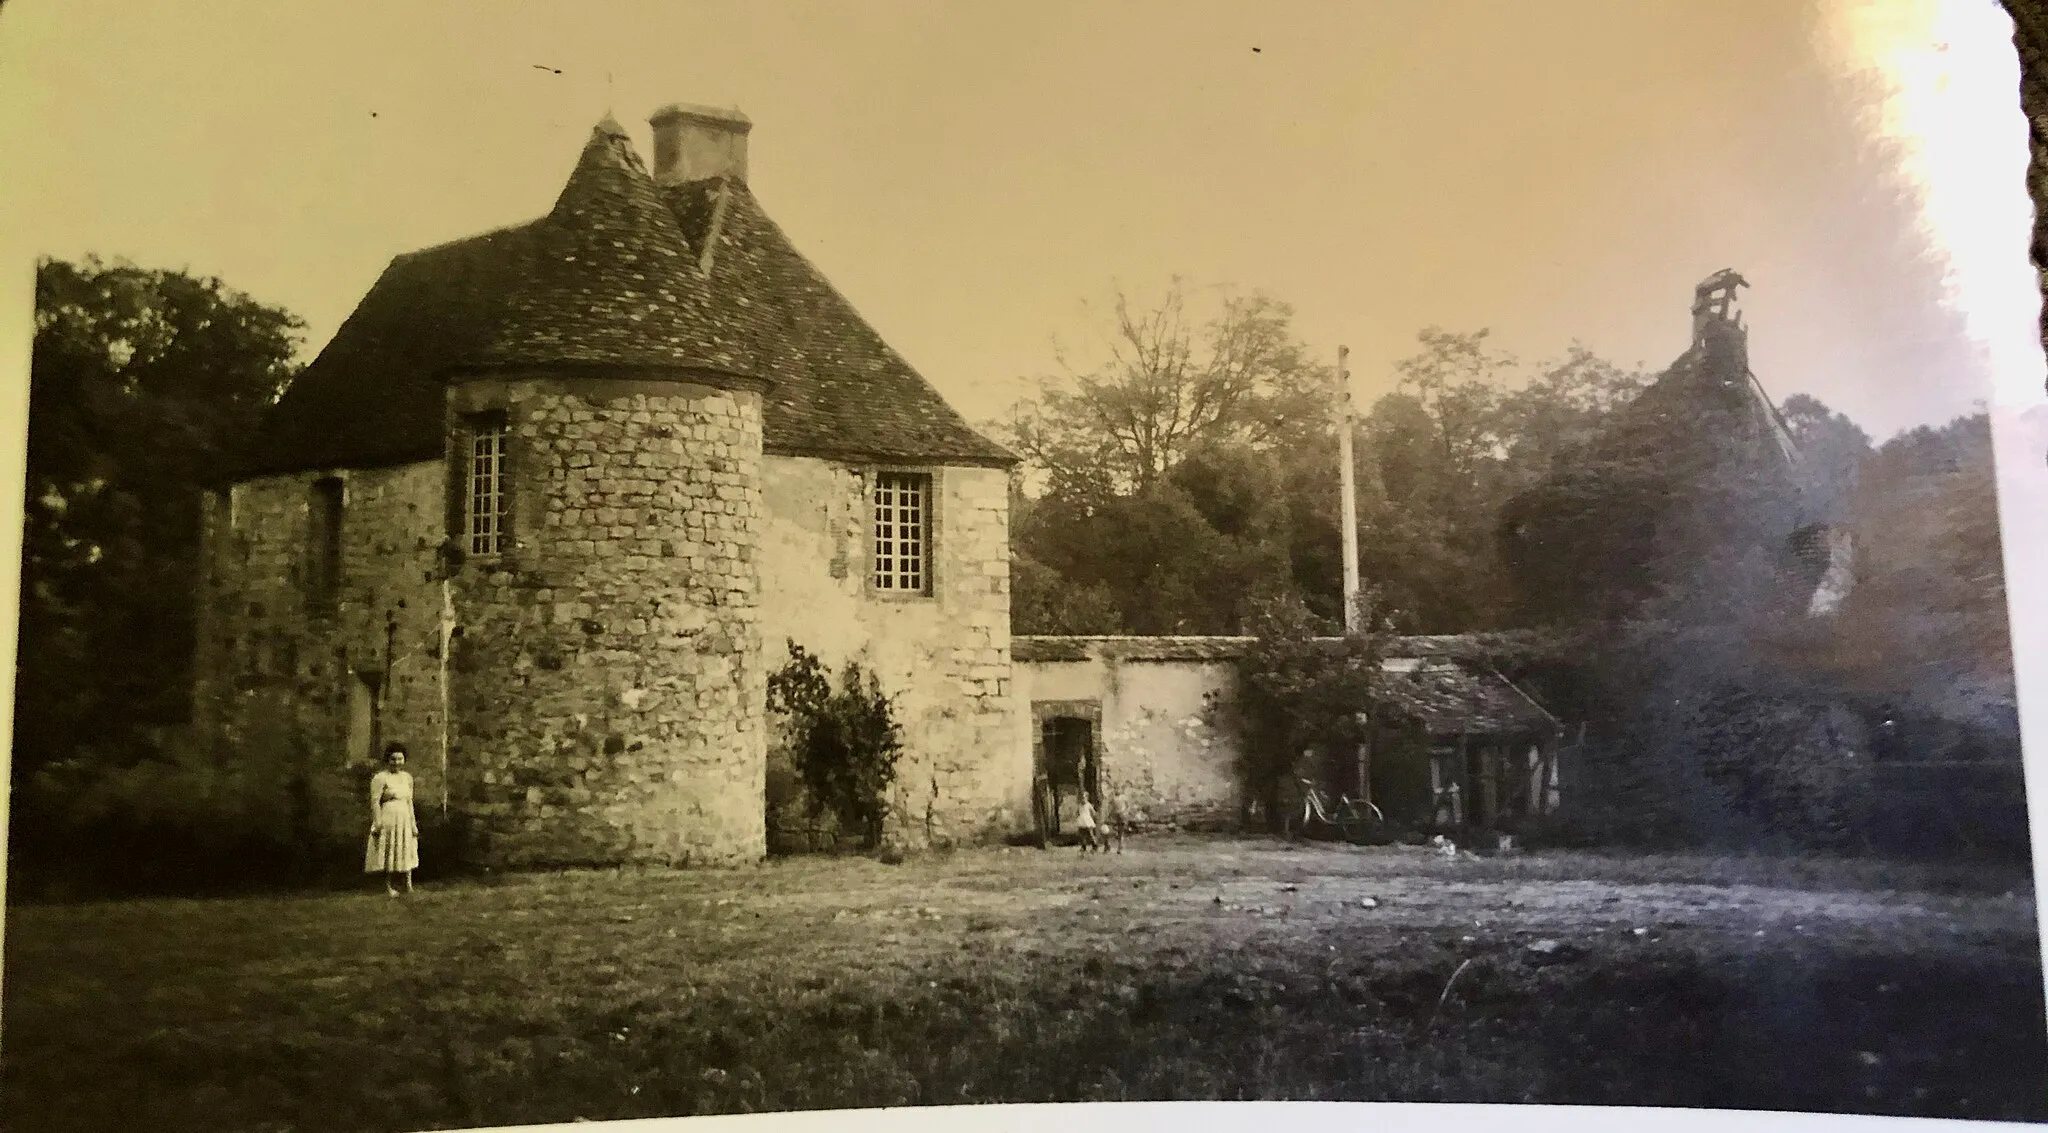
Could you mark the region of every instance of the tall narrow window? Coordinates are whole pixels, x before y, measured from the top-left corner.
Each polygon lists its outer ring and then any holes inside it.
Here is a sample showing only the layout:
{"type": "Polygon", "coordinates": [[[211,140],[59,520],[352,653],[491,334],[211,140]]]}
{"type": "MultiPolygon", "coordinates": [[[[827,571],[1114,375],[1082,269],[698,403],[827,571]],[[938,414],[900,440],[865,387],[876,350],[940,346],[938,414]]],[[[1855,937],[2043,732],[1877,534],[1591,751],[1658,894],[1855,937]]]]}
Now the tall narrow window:
{"type": "Polygon", "coordinates": [[[923,474],[887,472],[876,476],[874,496],[875,532],[874,585],[877,590],[903,594],[928,594],[930,533],[929,510],[931,478],[923,474]]]}
{"type": "Polygon", "coordinates": [[[471,421],[471,447],[467,481],[465,520],[467,550],[472,555],[497,555],[505,548],[506,508],[505,459],[507,428],[503,418],[487,417],[471,421]]]}
{"type": "Polygon", "coordinates": [[[309,500],[310,534],[306,580],[306,597],[308,608],[315,612],[331,612],[338,606],[341,578],[343,502],[343,482],[335,477],[317,481],[311,485],[309,500]]]}

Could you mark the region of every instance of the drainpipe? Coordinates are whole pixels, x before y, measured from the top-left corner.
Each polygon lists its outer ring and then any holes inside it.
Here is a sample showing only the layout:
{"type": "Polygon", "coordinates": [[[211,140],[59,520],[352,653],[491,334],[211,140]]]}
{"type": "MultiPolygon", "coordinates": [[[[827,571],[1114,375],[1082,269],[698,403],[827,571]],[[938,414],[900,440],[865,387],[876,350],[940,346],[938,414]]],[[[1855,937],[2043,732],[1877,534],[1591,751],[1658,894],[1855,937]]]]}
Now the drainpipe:
{"type": "Polygon", "coordinates": [[[449,764],[450,695],[449,682],[450,651],[455,623],[455,608],[451,582],[444,572],[441,582],[440,647],[438,653],[440,748],[440,807],[443,820],[447,818],[450,803],[449,764]]]}

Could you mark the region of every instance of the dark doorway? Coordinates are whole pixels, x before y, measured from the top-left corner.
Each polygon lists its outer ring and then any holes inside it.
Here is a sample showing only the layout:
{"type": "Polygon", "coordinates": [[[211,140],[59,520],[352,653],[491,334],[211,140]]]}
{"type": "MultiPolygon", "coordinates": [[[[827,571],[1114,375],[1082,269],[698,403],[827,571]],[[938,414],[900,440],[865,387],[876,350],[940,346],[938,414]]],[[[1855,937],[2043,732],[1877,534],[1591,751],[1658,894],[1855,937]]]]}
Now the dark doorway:
{"type": "Polygon", "coordinates": [[[1094,756],[1094,722],[1086,718],[1058,716],[1045,719],[1042,726],[1046,776],[1053,798],[1052,831],[1062,833],[1065,820],[1076,814],[1083,794],[1091,800],[1099,795],[1099,767],[1094,756]]]}
{"type": "Polygon", "coordinates": [[[1030,706],[1034,722],[1032,799],[1037,839],[1042,846],[1060,837],[1075,818],[1084,792],[1097,806],[1101,806],[1100,786],[1102,751],[1101,706],[1098,700],[1034,700],[1030,706]]]}

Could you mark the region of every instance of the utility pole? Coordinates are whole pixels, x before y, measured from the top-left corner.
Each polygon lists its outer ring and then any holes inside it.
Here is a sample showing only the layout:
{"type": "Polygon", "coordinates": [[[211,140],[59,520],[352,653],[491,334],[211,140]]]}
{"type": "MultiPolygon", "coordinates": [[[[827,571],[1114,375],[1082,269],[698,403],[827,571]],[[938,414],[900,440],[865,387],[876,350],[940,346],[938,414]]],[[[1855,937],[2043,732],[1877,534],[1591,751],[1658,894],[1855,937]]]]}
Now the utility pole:
{"type": "Polygon", "coordinates": [[[1337,367],[1338,427],[1341,495],[1341,522],[1344,617],[1347,636],[1355,636],[1364,631],[1359,607],[1360,581],[1358,558],[1356,498],[1353,447],[1353,407],[1348,368],[1348,347],[1339,345],[1337,367]]]}
{"type": "MultiPolygon", "coordinates": [[[[1353,438],[1354,413],[1348,366],[1348,347],[1339,345],[1338,350],[1337,379],[1337,410],[1339,441],[1344,622],[1347,637],[1356,638],[1369,631],[1360,602],[1361,583],[1358,557],[1356,499],[1353,438]]],[[[1360,712],[1357,718],[1362,734],[1362,741],[1355,750],[1356,787],[1359,799],[1372,809],[1371,762],[1372,725],[1369,712],[1360,712]]]]}

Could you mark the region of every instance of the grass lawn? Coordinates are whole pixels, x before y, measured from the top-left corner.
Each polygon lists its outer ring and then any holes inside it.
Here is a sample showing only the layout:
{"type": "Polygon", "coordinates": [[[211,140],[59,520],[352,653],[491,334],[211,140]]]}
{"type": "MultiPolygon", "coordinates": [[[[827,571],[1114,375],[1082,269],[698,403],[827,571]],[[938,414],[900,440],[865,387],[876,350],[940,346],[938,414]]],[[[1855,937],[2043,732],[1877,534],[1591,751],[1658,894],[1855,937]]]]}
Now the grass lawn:
{"type": "Polygon", "coordinates": [[[2048,1119],[2048,1044],[2030,883],[1872,863],[1537,855],[1451,862],[1426,851],[1156,837],[1117,855],[984,849],[907,860],[789,859],[735,872],[580,872],[449,883],[394,902],[381,892],[14,908],[8,911],[0,1098],[8,1129],[401,1129],[778,1109],[982,1102],[1233,1098],[1618,1103],[2048,1119]]]}

